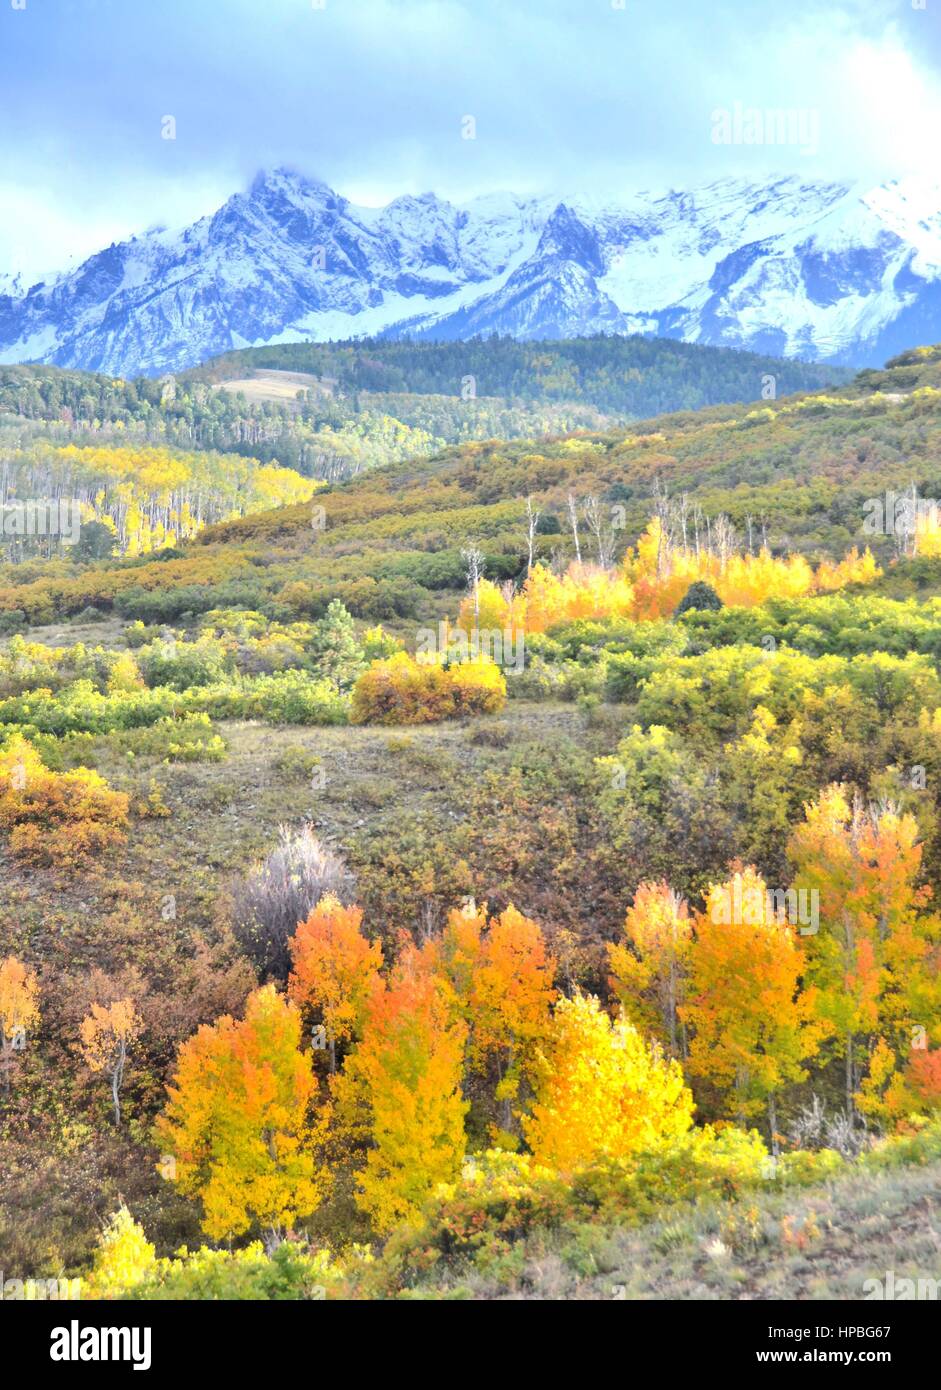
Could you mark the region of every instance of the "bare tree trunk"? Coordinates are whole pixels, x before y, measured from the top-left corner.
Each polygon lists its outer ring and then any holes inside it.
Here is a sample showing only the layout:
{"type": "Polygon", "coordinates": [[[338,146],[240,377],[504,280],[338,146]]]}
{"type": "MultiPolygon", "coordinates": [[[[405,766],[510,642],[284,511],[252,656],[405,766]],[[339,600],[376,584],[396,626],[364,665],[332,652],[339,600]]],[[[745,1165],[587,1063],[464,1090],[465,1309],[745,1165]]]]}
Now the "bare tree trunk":
{"type": "Polygon", "coordinates": [[[598,498],[593,495],[587,498],[583,510],[585,518],[596,545],[599,566],[603,569],[610,569],[613,562],[614,542],[613,531],[607,526],[603,508],[598,498]]]}
{"type": "Polygon", "coordinates": [[[475,630],[479,630],[480,601],[479,596],[479,587],[482,574],[483,558],[482,551],[475,545],[462,549],[461,553],[466,565],[467,582],[473,596],[475,626],[475,630]]]}
{"type": "Polygon", "coordinates": [[[126,1058],[126,1044],[123,1038],[119,1042],[118,1056],[112,1071],[112,1092],[115,1114],[115,1125],[120,1128],[121,1121],[120,1090],[126,1058]]]}
{"type": "Polygon", "coordinates": [[[577,507],[576,501],[573,493],[568,493],[568,510],[573,536],[577,563],[581,565],[581,554],[578,530],[577,507]]]}
{"type": "Polygon", "coordinates": [[[677,1040],[676,987],[676,962],[674,956],[670,964],[669,989],[669,1022],[671,1055],[675,1057],[677,1053],[677,1040]]]}
{"type": "Polygon", "coordinates": [[[538,522],[542,511],[533,508],[532,498],[529,494],[526,499],[527,534],[528,554],[527,573],[532,571],[534,558],[534,539],[538,522]]]}
{"type": "Polygon", "coordinates": [[[688,545],[688,541],[687,524],[690,504],[688,494],[684,492],[681,497],[679,507],[681,533],[683,550],[686,552],[688,545]]]}

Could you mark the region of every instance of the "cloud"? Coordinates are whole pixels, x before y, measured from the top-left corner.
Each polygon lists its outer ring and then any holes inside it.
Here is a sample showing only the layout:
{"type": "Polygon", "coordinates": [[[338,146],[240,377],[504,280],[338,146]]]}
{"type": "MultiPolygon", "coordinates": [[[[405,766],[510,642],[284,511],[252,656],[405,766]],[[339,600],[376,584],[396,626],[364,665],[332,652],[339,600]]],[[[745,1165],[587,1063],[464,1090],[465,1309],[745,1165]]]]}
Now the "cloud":
{"type": "Polygon", "coordinates": [[[471,0],[326,0],[322,9],[305,0],[221,0],[213,5],[179,0],[131,6],[126,0],[47,0],[18,11],[0,6],[0,79],[4,92],[4,149],[0,180],[35,231],[0,227],[0,271],[32,257],[38,268],[157,221],[173,224],[210,209],[264,166],[291,164],[371,202],[430,189],[457,200],[495,189],[541,192],[584,191],[616,199],[635,187],[677,184],[744,172],[759,178],[796,169],[806,176],[879,179],[929,164],[937,147],[941,49],[936,19],[903,0],[792,0],[786,5],[739,0],[471,0]],[[711,114],[737,102],[754,108],[814,111],[819,119],[820,145],[812,157],[793,145],[715,145],[711,114]],[[176,140],[161,139],[161,121],[169,114],[176,120],[176,140]],[[475,117],[476,140],[461,139],[461,121],[475,117]]]}

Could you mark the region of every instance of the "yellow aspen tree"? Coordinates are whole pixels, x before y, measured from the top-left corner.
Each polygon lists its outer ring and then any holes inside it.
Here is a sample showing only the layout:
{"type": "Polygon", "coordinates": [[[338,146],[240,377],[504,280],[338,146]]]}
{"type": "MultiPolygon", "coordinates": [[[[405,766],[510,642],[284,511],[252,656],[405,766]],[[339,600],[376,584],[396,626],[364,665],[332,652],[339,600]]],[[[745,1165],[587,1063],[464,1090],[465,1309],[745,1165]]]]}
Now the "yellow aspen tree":
{"type": "Polygon", "coordinates": [[[364,1166],[356,1173],[359,1185],[355,1200],[369,1215],[377,1232],[387,1232],[400,1223],[415,1220],[424,1202],[439,1184],[453,1181],[459,1173],[465,1150],[464,1117],[468,1107],[461,1094],[467,1025],[456,1014],[451,986],[415,958],[394,973],[387,989],[371,997],[362,1039],[348,1056],[343,1072],[332,1085],[342,1107],[358,1107],[365,1114],[370,1146],[364,1166]]]}
{"type": "MultiPolygon", "coordinates": [[[[887,1050],[905,1055],[914,1029],[938,1018],[939,980],[935,962],[940,931],[937,918],[923,911],[930,891],[917,886],[922,854],[916,819],[889,806],[868,809],[850,800],[842,787],[833,784],[805,809],[805,820],[793,832],[788,849],[799,891],[816,894],[819,907],[819,930],[805,937],[809,977],[819,994],[818,1010],[830,1030],[832,1055],[843,1059],[846,1113],[853,1114],[865,1063],[876,1054],[877,1040],[883,1037],[887,1050]]],[[[941,1040],[941,1030],[934,1024],[934,1041],[941,1040]]],[[[870,1085],[866,1102],[871,1106],[873,1098],[870,1085]]]]}
{"type": "Polygon", "coordinates": [[[685,980],[691,943],[692,923],[686,902],[665,881],[655,882],[645,881],[638,886],[633,903],[627,910],[623,928],[626,941],[608,945],[611,988],[627,1014],[639,1027],[654,1034],[674,1057],[686,1055],[685,1029],[677,1013],[685,998],[685,980]]]}
{"type": "Polygon", "coordinates": [[[518,1097],[522,1077],[529,1075],[536,1047],[546,1038],[556,991],[553,986],[555,961],[549,956],[541,928],[510,904],[504,912],[490,920],[472,967],[468,1000],[471,1031],[471,1057],[473,1066],[495,1066],[497,1079],[496,1099],[503,1106],[502,1125],[505,1133],[511,1130],[513,1101],[518,1097]]]}
{"type": "Polygon", "coordinates": [[[99,1237],[89,1281],[91,1296],[97,1299],[120,1298],[143,1281],[156,1265],[155,1247],[148,1241],[142,1228],[133,1218],[126,1205],[122,1204],[107,1223],[99,1237]]]}
{"type": "Polygon", "coordinates": [[[133,1000],[127,997],[105,1006],[93,1003],[89,1014],[82,1022],[80,1031],[82,1056],[92,1072],[104,1071],[110,1078],[116,1126],[120,1126],[121,1118],[120,1093],[123,1081],[129,1047],[138,1036],[142,1025],[133,1000]]]}
{"type": "Polygon", "coordinates": [[[555,1008],[549,1037],[538,1053],[535,1098],[530,1112],[522,1121],[525,1136],[537,1162],[567,1175],[603,1158],[621,1158],[684,1134],[692,1122],[693,1102],[678,1061],[665,1059],[658,1045],[649,1045],[624,1016],[612,1021],[594,996],[580,995],[560,1000],[555,1008]]]}
{"type": "Polygon", "coordinates": [[[805,962],[796,928],[778,911],[762,877],[751,866],[736,871],[726,883],[710,885],[705,912],[697,915],[690,959],[687,1001],[679,1013],[693,1031],[688,1060],[689,1072],[717,1086],[727,1112],[744,1120],[767,1108],[773,1150],[777,1148],[777,1098],[785,1084],[807,1078],[803,1063],[817,1051],[822,1028],[816,1014],[816,992],[800,988],[805,962]]]}

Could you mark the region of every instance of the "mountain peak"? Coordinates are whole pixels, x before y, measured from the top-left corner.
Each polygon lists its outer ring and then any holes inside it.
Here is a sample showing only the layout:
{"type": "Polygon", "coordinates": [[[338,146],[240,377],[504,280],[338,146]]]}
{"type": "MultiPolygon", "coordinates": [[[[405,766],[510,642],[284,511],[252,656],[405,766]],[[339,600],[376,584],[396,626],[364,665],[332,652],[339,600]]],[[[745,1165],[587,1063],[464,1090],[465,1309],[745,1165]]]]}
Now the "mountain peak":
{"type": "Polygon", "coordinates": [[[560,202],[552,212],[545,225],[537,247],[537,254],[547,257],[551,256],[563,260],[576,262],[593,275],[603,274],[605,269],[604,258],[597,235],[593,229],[579,218],[575,212],[564,202],[560,202]]]}
{"type": "Polygon", "coordinates": [[[326,183],[318,178],[309,176],[290,166],[283,165],[268,169],[261,169],[256,172],[249,189],[249,193],[253,194],[269,189],[324,189],[331,191],[326,183]]]}
{"type": "Polygon", "coordinates": [[[261,170],[254,177],[244,198],[252,206],[273,209],[288,206],[294,207],[329,206],[341,202],[334,190],[324,180],[306,175],[297,170],[284,166],[269,170],[261,170]]]}

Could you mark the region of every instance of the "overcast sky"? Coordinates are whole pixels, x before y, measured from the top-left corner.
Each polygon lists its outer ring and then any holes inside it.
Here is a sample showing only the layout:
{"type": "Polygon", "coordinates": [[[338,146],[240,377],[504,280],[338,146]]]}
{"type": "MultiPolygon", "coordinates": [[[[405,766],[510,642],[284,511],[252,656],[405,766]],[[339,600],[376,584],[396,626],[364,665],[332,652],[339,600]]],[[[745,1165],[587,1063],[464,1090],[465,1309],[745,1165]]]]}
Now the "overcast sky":
{"type": "Polygon", "coordinates": [[[434,191],[458,201],[486,191],[594,193],[615,199],[638,187],[678,186],[729,173],[798,172],[807,177],[884,178],[939,169],[941,145],[941,0],[809,0],[323,0],[218,0],[0,0],[0,270],[34,273],[60,266],[155,223],[177,225],[215,208],[263,167],[285,164],[320,177],[353,200],[377,204],[404,192],[434,191]],[[714,111],[745,107],[812,113],[820,138],[775,146],[714,143],[714,111]],[[176,119],[176,139],[161,138],[166,116],[176,119]],[[476,139],[462,139],[462,119],[476,121],[476,139]]]}

